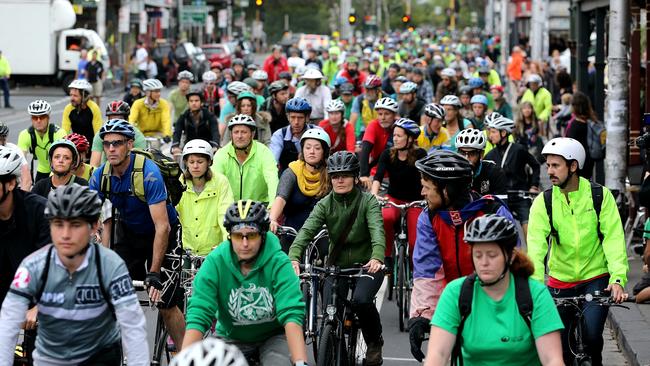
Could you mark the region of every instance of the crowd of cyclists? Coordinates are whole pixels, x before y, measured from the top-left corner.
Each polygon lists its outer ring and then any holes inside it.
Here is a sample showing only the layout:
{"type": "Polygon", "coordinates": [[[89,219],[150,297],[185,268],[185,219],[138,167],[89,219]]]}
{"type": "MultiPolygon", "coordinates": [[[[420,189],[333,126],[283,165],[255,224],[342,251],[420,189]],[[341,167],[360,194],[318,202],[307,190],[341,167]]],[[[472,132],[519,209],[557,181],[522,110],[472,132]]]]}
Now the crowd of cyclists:
{"type": "MultiPolygon", "coordinates": [[[[424,201],[406,211],[412,276],[408,336],[414,358],[431,366],[465,361],[468,365],[573,364],[571,346],[575,315],[556,309],[553,298],[608,290],[614,303],[625,301],[628,264],[620,216],[610,190],[589,180],[594,163],[585,147],[586,122],[593,117],[587,96],[574,92],[573,117],[568,126],[555,117],[560,114],[539,63],[520,60],[524,51],[515,46],[507,75],[499,75],[495,38],[415,31],[347,42],[332,42],[329,48],[303,50],[275,47],[261,67],[236,58],[231,69],[214,62],[201,78],[183,70],[168,98],[162,98],[163,85],[158,79],[131,80],[124,98],[107,103],[104,118],[91,98],[92,86],[82,79],[70,83],[70,99],[57,126],[49,102],[37,99],[28,105],[31,127],[21,131],[15,145],[6,140],[9,128],[0,121],[0,303],[0,365],[12,365],[20,328],[26,343],[31,339],[35,364],[122,365],[144,365],[150,363],[145,322],[132,281],[144,281],[151,303],[155,303],[178,353],[173,362],[178,365],[219,364],[307,365],[308,358],[303,331],[305,304],[299,278],[306,249],[324,226],[330,241],[320,244],[320,264],[342,268],[361,266],[367,275],[355,280],[354,293],[336,286],[339,296],[349,297],[366,342],[365,365],[383,364],[382,322],[374,299],[394,264],[393,242],[401,212],[382,202],[400,204],[424,201]],[[205,258],[194,280],[192,295],[187,303],[175,271],[184,250],[205,258]],[[140,151],[161,145],[170,162],[179,162],[182,191],[176,197],[158,158],[145,158],[140,151]],[[520,316],[519,283],[532,299],[527,317],[520,316]],[[544,164],[552,186],[542,191],[539,164],[544,164]],[[298,236],[287,239],[282,228],[293,227],[298,236]],[[469,310],[459,300],[469,291],[469,310]],[[208,332],[228,344],[211,339],[201,342],[208,332]],[[421,348],[428,335],[426,355],[421,348]]],[[[608,308],[585,304],[584,340],[593,365],[602,365],[603,330],[608,308]]],[[[322,300],[331,299],[332,280],[324,278],[322,300]]]]}

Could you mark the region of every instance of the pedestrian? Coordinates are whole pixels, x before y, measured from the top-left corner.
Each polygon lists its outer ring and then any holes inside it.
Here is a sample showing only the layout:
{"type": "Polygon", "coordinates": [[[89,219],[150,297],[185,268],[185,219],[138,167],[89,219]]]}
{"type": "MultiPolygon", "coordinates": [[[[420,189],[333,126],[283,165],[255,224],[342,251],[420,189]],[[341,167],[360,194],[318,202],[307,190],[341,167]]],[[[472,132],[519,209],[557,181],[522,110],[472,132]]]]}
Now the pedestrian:
{"type": "Polygon", "coordinates": [[[77,69],[75,77],[75,79],[86,79],[86,67],[88,63],[87,54],[87,50],[83,49],[80,52],[80,58],[78,62],[77,69]]]}
{"type": "Polygon", "coordinates": [[[9,79],[11,74],[11,68],[9,63],[6,57],[2,53],[0,50],[0,89],[1,87],[3,92],[4,98],[4,108],[13,108],[10,103],[9,79]]]}
{"type": "Polygon", "coordinates": [[[147,63],[148,53],[142,41],[137,42],[137,48],[135,54],[135,60],[137,67],[137,72],[136,77],[143,80],[148,78],[147,75],[147,63]]]}
{"type": "Polygon", "coordinates": [[[98,51],[92,51],[91,54],[91,61],[87,63],[85,70],[86,75],[88,82],[90,82],[92,86],[92,90],[91,97],[97,105],[100,105],[103,89],[103,83],[105,79],[105,70],[102,62],[97,60],[98,55],[98,51]]]}
{"type": "Polygon", "coordinates": [[[157,64],[152,59],[151,55],[147,55],[146,68],[146,72],[147,76],[149,79],[153,79],[157,78],[158,72],[157,64]]]}

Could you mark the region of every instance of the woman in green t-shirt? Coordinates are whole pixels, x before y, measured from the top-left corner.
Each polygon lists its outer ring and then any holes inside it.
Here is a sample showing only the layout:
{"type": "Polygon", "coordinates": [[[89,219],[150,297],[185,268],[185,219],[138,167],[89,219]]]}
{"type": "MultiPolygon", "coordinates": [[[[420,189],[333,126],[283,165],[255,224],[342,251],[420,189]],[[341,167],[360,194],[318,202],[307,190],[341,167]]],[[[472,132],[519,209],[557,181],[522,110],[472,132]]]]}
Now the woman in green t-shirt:
{"type": "MultiPolygon", "coordinates": [[[[461,329],[462,343],[460,357],[463,365],[563,365],[562,350],[560,334],[563,325],[550,293],[543,284],[530,278],[533,272],[533,266],[527,256],[515,249],[518,237],[515,225],[508,219],[495,215],[484,215],[466,225],[464,238],[472,247],[472,258],[476,276],[472,290],[471,310],[461,329]],[[529,326],[520,313],[515,294],[515,276],[528,282],[532,303],[529,326]]],[[[461,320],[459,308],[459,298],[465,277],[451,281],[443,291],[432,319],[426,366],[445,365],[452,354],[461,320]]]]}

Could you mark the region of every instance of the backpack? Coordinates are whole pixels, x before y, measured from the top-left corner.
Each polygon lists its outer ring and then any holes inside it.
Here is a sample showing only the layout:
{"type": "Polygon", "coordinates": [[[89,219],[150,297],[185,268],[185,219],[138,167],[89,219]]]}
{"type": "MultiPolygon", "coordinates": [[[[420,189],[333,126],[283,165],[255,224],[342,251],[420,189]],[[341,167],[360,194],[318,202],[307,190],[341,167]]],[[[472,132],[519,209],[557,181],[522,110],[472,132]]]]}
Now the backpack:
{"type": "MultiPolygon", "coordinates": [[[[462,332],[464,328],[464,324],[471,312],[474,284],[477,278],[477,274],[475,272],[466,277],[462,284],[458,302],[460,315],[460,322],[457,329],[457,333],[456,341],[452,349],[451,360],[452,365],[463,364],[461,349],[463,341],[462,338],[462,332]]],[[[515,296],[519,312],[531,332],[531,323],[533,307],[533,302],[529,284],[527,277],[519,276],[514,276],[515,296]]]]}
{"type": "MultiPolygon", "coordinates": [[[[103,274],[100,255],[100,249],[98,244],[88,244],[90,245],[94,245],[95,249],[95,262],[100,291],[105,300],[114,320],[116,320],[115,309],[113,303],[110,301],[111,297],[103,281],[103,274]]],[[[41,276],[41,284],[37,290],[36,295],[35,293],[33,301],[36,305],[43,294],[48,277],[52,253],[55,245],[51,245],[48,250],[45,262],[41,276]]]]}
{"type": "MultiPolygon", "coordinates": [[[[590,182],[592,199],[597,218],[597,231],[600,242],[602,243],[604,237],[601,230],[600,223],[600,215],[603,198],[603,186],[594,182],[590,182]]],[[[552,212],[552,187],[544,191],[544,200],[547,214],[551,230],[547,240],[552,236],[558,245],[560,245],[559,233],[553,225],[552,212]]]]}
{"type": "MultiPolygon", "coordinates": [[[[186,188],[179,178],[182,172],[179,164],[172,159],[164,155],[157,149],[150,148],[145,150],[137,149],[133,149],[134,157],[133,169],[131,175],[131,193],[143,202],[147,203],[144,186],[144,166],[147,159],[153,161],[160,170],[168,195],[167,199],[172,205],[176,206],[180,200],[182,195],[186,188]]],[[[105,196],[111,195],[110,184],[110,177],[112,168],[108,162],[103,167],[100,190],[105,196]]]]}
{"type": "Polygon", "coordinates": [[[606,139],[607,133],[604,124],[589,120],[587,124],[588,124],[587,138],[587,152],[590,158],[594,160],[601,160],[605,158],[606,139]]]}

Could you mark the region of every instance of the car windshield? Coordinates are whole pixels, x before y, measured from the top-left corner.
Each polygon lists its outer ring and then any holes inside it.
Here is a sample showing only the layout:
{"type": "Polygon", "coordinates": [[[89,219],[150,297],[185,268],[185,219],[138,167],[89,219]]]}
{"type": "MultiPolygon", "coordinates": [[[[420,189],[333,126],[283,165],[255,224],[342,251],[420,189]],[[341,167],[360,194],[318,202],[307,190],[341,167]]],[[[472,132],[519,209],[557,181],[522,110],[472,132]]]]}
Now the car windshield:
{"type": "Polygon", "coordinates": [[[223,48],[219,47],[207,47],[209,48],[204,48],[203,50],[206,55],[206,56],[210,57],[214,55],[220,56],[221,55],[225,54],[225,50],[223,48]]]}

